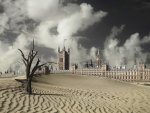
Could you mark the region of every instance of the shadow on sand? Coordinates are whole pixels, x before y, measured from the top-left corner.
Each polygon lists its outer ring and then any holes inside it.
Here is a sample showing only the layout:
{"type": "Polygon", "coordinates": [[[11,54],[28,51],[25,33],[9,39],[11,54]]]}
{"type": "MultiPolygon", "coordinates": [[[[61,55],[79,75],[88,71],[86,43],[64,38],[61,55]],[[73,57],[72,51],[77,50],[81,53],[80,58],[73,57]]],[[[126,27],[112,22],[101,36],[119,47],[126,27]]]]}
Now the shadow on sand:
{"type": "Polygon", "coordinates": [[[0,88],[0,91],[5,91],[3,90],[12,91],[13,92],[17,90],[21,90],[21,87],[9,87],[5,88],[0,88]]]}
{"type": "Polygon", "coordinates": [[[45,93],[47,94],[35,93],[30,94],[33,95],[38,95],[42,96],[43,95],[56,96],[66,96],[63,94],[49,94],[45,93]]]}

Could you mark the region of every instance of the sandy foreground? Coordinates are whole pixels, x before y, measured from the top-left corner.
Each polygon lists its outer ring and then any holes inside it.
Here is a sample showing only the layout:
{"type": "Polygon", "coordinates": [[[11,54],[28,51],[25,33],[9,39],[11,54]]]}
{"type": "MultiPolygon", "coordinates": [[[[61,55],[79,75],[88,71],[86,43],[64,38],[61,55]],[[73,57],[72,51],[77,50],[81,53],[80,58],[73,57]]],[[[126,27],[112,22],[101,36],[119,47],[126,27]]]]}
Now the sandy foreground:
{"type": "Polygon", "coordinates": [[[47,75],[36,77],[33,83],[33,90],[34,94],[29,96],[26,94],[18,82],[15,81],[14,78],[0,78],[0,113],[150,113],[150,86],[141,86],[109,79],[105,78],[87,76],[67,75],[58,74],[56,75],[47,75]]]}

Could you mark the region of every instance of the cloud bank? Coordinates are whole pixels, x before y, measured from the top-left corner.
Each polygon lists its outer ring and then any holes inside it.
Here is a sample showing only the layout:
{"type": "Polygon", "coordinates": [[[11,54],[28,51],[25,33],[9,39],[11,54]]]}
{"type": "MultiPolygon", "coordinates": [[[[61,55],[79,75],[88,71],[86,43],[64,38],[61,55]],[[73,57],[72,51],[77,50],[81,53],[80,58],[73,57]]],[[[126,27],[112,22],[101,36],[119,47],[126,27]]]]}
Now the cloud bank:
{"type": "MultiPolygon", "coordinates": [[[[91,26],[97,22],[101,21],[108,13],[102,11],[94,12],[93,7],[90,5],[85,3],[79,4],[72,3],[67,1],[53,0],[16,0],[1,0],[0,3],[2,4],[1,7],[3,10],[0,14],[0,48],[1,46],[0,52],[1,56],[0,57],[0,71],[6,71],[10,66],[15,68],[16,66],[21,65],[21,61],[20,54],[17,50],[19,48],[26,52],[29,48],[30,43],[34,37],[37,46],[49,48],[53,50],[57,55],[57,50],[58,46],[63,47],[64,45],[71,48],[71,58],[76,64],[84,60],[91,58],[91,54],[94,49],[89,52],[79,42],[79,40],[84,37],[79,36],[78,32],[83,31],[91,26]]],[[[52,57],[51,56],[49,60],[56,58],[52,57]]]]}
{"type": "Polygon", "coordinates": [[[112,29],[110,36],[109,35],[106,41],[105,40],[104,53],[105,59],[112,67],[115,66],[127,65],[128,68],[130,68],[134,65],[140,63],[146,63],[147,57],[148,59],[149,54],[148,52],[144,52],[142,48],[142,45],[146,44],[150,42],[150,36],[146,36],[142,38],[141,39],[139,33],[135,33],[130,36],[124,43],[125,44],[119,45],[120,43],[118,39],[116,37],[121,33],[124,28],[124,26],[123,24],[120,28],[114,27],[112,29]]]}
{"type": "MultiPolygon", "coordinates": [[[[86,37],[79,36],[79,32],[82,32],[90,27],[96,23],[101,21],[107,14],[107,12],[99,11],[95,12],[93,8],[90,4],[84,3],[78,4],[69,1],[76,1],[74,0],[29,0],[0,0],[0,55],[0,71],[5,71],[10,67],[14,69],[21,70],[24,68],[21,60],[21,56],[17,49],[20,48],[27,53],[30,48],[30,45],[34,37],[37,48],[47,48],[51,50],[48,57],[46,59],[42,53],[38,57],[45,61],[47,60],[56,62],[57,49],[60,45],[61,49],[64,46],[71,49],[71,63],[80,63],[90,59],[95,59],[95,54],[98,48],[92,47],[88,50],[80,43],[80,39],[86,39],[86,37]]],[[[124,43],[124,44],[120,46],[120,42],[116,37],[121,33],[124,28],[124,25],[119,28],[115,27],[112,30],[110,35],[106,39],[104,46],[104,50],[103,55],[107,63],[108,63],[112,66],[119,65],[126,65],[130,67],[134,64],[140,62],[145,62],[149,55],[149,53],[143,52],[142,45],[146,44],[150,42],[150,36],[146,36],[142,38],[140,37],[139,33],[135,33],[130,36],[124,43]]]]}

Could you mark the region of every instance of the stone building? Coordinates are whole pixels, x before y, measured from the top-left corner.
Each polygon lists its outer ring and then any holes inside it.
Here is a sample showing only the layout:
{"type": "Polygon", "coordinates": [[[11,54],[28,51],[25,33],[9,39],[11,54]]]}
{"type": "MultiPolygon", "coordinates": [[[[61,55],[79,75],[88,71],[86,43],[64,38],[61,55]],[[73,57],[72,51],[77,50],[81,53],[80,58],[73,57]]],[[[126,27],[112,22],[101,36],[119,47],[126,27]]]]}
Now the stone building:
{"type": "Polygon", "coordinates": [[[54,73],[71,73],[79,75],[88,75],[104,77],[126,81],[150,81],[150,69],[146,68],[146,66],[145,65],[141,63],[133,66],[135,67],[127,70],[125,66],[126,65],[121,66],[120,68],[116,67],[114,70],[114,68],[110,68],[109,65],[108,65],[103,61],[99,51],[99,49],[96,55],[96,66],[92,67],[87,66],[83,68],[78,68],[78,66],[76,64],[72,65],[71,69],[69,71],[70,57],[70,50],[69,48],[67,52],[65,48],[65,46],[60,52],[60,48],[58,48],[58,58],[57,62],[58,66],[58,71],[54,73]]]}
{"type": "Polygon", "coordinates": [[[67,52],[65,46],[61,51],[59,47],[58,50],[58,54],[57,58],[58,70],[69,70],[70,62],[70,51],[69,47],[67,52]]]}
{"type": "Polygon", "coordinates": [[[101,67],[101,59],[100,54],[100,50],[98,49],[96,56],[96,67],[99,68],[101,67]]]}
{"type": "Polygon", "coordinates": [[[102,57],[101,59],[100,54],[99,49],[96,55],[96,67],[92,68],[87,68],[89,67],[76,69],[73,66],[72,69],[73,72],[72,73],[80,75],[92,75],[96,76],[105,77],[109,78],[122,80],[125,81],[150,81],[150,69],[146,68],[146,66],[144,64],[140,63],[136,65],[133,66],[135,67],[127,70],[125,67],[126,66],[122,66],[118,68],[117,66],[114,68],[110,68],[107,64],[102,62],[102,57]]]}
{"type": "Polygon", "coordinates": [[[76,69],[76,70],[74,69],[72,73],[80,75],[90,75],[104,77],[115,79],[123,80],[124,81],[150,81],[150,69],[146,68],[144,64],[138,64],[136,69],[122,70],[108,70],[107,65],[103,64],[101,68],[84,68],[76,69]]]}

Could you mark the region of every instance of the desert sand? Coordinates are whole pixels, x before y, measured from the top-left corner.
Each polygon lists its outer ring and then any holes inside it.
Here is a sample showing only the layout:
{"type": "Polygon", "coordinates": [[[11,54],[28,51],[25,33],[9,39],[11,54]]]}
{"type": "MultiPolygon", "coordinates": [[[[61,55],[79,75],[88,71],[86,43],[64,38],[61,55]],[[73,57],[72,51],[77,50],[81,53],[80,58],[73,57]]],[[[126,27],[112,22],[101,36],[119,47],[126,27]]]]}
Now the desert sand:
{"type": "Polygon", "coordinates": [[[110,79],[106,78],[95,77],[89,76],[66,75],[59,74],[54,75],[46,75],[40,76],[35,78],[33,84],[32,82],[33,88],[33,95],[27,95],[22,88],[19,83],[12,78],[0,78],[0,113],[150,113],[150,86],[142,86],[133,84],[110,79]]]}

